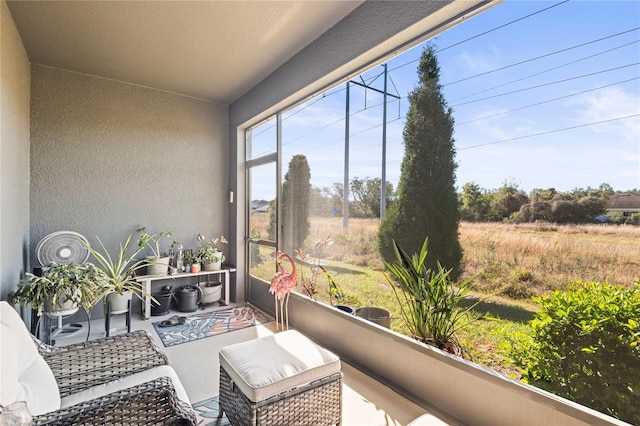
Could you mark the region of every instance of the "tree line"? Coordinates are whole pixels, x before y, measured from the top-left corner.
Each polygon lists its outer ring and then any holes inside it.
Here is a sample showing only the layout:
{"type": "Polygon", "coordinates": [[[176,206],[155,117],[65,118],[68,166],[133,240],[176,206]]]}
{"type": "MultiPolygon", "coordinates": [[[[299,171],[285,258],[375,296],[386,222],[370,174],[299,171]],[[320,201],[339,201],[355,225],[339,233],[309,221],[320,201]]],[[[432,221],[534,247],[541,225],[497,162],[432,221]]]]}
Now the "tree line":
{"type": "MultiPolygon", "coordinates": [[[[592,223],[597,217],[605,214],[610,197],[617,192],[608,184],[604,183],[595,188],[577,188],[563,192],[553,188],[535,189],[528,194],[513,182],[506,182],[498,189],[486,189],[474,182],[468,182],[462,186],[462,191],[458,193],[458,204],[461,220],[471,222],[501,222],[522,223],[544,221],[562,224],[592,223]]],[[[351,217],[362,218],[378,218],[380,212],[381,182],[380,178],[355,178],[350,181],[350,193],[353,199],[349,203],[349,213],[351,217]]],[[[312,187],[310,194],[310,213],[314,216],[342,216],[343,192],[343,183],[335,183],[332,189],[325,187],[312,187]]],[[[392,184],[387,181],[387,210],[398,200],[392,184]]]]}
{"type": "Polygon", "coordinates": [[[611,186],[605,183],[595,188],[576,188],[570,191],[560,192],[553,188],[543,189],[535,189],[527,194],[515,184],[506,182],[500,188],[493,190],[487,190],[480,187],[477,183],[469,182],[464,185],[459,196],[459,203],[462,220],[473,222],[503,222],[522,223],[544,221],[563,224],[592,223],[596,217],[605,214],[610,197],[616,193],[611,186]]]}

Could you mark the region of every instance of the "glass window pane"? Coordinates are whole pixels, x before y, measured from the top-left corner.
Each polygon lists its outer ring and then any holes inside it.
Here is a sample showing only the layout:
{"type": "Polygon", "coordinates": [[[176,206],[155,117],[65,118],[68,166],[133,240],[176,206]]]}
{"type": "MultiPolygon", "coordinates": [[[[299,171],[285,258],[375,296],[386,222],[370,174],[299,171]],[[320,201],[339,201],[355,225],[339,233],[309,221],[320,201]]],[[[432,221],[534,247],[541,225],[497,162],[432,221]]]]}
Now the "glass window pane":
{"type": "Polygon", "coordinates": [[[250,241],[249,246],[250,253],[249,258],[249,271],[250,275],[264,280],[270,282],[274,275],[275,271],[275,260],[276,248],[265,246],[250,241]]]}
{"type": "Polygon", "coordinates": [[[276,227],[275,222],[276,214],[275,210],[276,188],[276,162],[250,168],[249,172],[250,188],[249,192],[251,205],[250,222],[250,237],[275,241],[276,237],[276,227]]]}
{"type": "Polygon", "coordinates": [[[249,130],[246,132],[247,154],[247,160],[249,160],[261,157],[265,155],[275,153],[277,147],[276,120],[275,116],[266,122],[249,130]]]}

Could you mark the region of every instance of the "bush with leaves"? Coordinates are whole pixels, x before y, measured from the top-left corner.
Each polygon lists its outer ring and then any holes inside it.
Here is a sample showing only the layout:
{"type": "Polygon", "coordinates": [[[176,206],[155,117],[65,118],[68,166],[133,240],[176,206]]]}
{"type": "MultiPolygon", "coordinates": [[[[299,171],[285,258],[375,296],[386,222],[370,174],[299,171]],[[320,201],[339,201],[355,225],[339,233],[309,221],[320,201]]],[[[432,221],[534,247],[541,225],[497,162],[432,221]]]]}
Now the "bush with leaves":
{"type": "Polygon", "coordinates": [[[513,351],[512,357],[523,370],[523,380],[561,396],[634,424],[640,424],[640,332],[640,281],[636,282],[633,288],[629,289],[605,283],[575,281],[567,291],[557,291],[547,296],[534,299],[542,306],[531,323],[534,338],[521,340],[513,351]]]}

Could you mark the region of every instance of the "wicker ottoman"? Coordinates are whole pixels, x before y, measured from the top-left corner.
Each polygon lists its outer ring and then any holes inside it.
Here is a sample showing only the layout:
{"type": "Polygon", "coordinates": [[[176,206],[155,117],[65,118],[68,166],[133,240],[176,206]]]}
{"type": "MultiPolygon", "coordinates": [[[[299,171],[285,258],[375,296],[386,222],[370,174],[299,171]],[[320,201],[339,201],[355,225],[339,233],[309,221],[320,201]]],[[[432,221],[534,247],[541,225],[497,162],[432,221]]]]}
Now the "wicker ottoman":
{"type": "Polygon", "coordinates": [[[342,403],[342,376],[339,358],[329,351],[317,345],[295,330],[289,330],[277,334],[225,347],[220,352],[220,416],[225,412],[232,425],[341,425],[342,403]]]}

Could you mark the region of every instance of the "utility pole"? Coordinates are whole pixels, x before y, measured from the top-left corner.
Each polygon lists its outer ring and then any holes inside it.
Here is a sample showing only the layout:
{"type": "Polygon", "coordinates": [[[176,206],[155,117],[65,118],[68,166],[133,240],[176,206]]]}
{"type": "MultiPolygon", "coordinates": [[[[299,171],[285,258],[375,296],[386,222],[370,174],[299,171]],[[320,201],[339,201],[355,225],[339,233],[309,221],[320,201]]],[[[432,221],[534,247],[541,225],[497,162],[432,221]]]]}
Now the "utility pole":
{"type": "Polygon", "coordinates": [[[381,184],[380,213],[380,219],[382,220],[386,214],[386,159],[387,107],[387,95],[400,100],[400,96],[388,93],[387,87],[388,75],[387,64],[384,64],[384,91],[373,87],[369,84],[352,80],[347,82],[346,93],[345,141],[345,164],[344,177],[343,200],[343,229],[347,232],[349,215],[348,204],[349,170],[348,166],[349,154],[349,115],[350,83],[354,84],[379,93],[383,94],[383,110],[382,143],[382,161],[381,184]]]}
{"type": "Polygon", "coordinates": [[[348,232],[349,208],[349,141],[350,99],[350,83],[349,80],[346,84],[346,108],[345,115],[346,113],[345,128],[345,142],[344,165],[343,197],[343,230],[348,232]]]}
{"type": "Polygon", "coordinates": [[[386,127],[387,121],[387,65],[385,62],[384,67],[384,81],[383,104],[383,119],[382,142],[382,159],[381,182],[380,214],[380,220],[382,221],[386,214],[386,137],[387,131],[386,127]]]}

